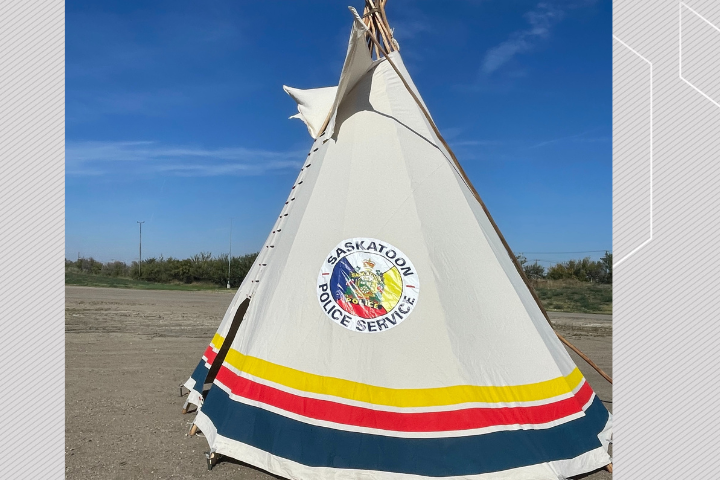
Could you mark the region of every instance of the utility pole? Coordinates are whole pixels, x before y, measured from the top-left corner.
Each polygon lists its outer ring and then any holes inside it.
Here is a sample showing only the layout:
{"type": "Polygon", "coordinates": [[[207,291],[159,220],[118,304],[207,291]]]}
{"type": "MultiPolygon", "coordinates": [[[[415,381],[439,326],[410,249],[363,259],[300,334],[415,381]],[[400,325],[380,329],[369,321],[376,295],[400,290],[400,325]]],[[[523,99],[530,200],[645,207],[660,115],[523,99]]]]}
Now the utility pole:
{"type": "Polygon", "coordinates": [[[140,238],[139,249],[139,265],[138,263],[139,271],[139,277],[141,276],[141,272],[142,252],[142,224],[146,222],[144,221],[137,221],[140,227],[140,235],[139,240],[140,238]]]}
{"type": "Polygon", "coordinates": [[[231,262],[232,254],[231,256],[232,246],[232,219],[231,217],[230,232],[230,242],[229,246],[228,267],[228,272],[227,289],[231,288],[230,287],[230,274],[231,262]]]}

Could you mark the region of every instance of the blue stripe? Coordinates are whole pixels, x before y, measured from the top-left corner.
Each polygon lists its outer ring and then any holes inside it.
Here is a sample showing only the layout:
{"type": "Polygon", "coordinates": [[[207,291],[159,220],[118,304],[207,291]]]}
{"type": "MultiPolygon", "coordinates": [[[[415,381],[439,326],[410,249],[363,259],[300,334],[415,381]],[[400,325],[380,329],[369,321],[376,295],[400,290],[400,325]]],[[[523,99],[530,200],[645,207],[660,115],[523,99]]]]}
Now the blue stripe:
{"type": "Polygon", "coordinates": [[[337,301],[344,298],[345,289],[347,288],[347,283],[350,276],[355,270],[351,264],[344,258],[337,262],[333,269],[329,284],[333,298],[337,301]]]}
{"type": "Polygon", "coordinates": [[[193,372],[191,378],[195,380],[195,385],[194,390],[200,393],[202,393],[205,380],[209,371],[205,364],[205,362],[202,358],[199,363],[193,372]]]}
{"type": "Polygon", "coordinates": [[[383,471],[435,477],[481,474],[575,457],[601,446],[598,436],[608,420],[608,412],[596,397],[583,417],[549,429],[506,431],[473,436],[445,438],[401,438],[345,431],[311,425],[258,408],[231,400],[226,392],[219,388],[212,388],[201,410],[210,418],[221,435],[307,466],[383,471]]]}

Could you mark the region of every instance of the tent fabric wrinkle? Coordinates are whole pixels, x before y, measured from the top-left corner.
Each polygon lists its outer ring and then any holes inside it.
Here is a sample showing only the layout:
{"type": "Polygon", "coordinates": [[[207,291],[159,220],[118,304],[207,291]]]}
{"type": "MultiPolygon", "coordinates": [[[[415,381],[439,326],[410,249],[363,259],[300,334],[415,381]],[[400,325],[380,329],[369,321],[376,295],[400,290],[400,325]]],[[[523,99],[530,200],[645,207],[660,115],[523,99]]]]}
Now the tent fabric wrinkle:
{"type": "MultiPolygon", "coordinates": [[[[354,21],[338,86],[304,90],[282,87],[298,104],[298,114],[315,140],[257,258],[231,302],[215,334],[185,386],[191,391],[189,401],[199,406],[195,424],[204,433],[211,450],[290,479],[360,479],[407,480],[425,477],[489,480],[561,479],[598,469],[612,462],[607,450],[612,434],[612,418],[551,328],[473,190],[387,58],[372,61],[363,30],[354,21]],[[242,321],[232,322],[245,299],[250,299],[242,321]],[[207,388],[209,368],[222,364],[207,388]]],[[[388,55],[424,106],[398,51],[388,55]]]]}

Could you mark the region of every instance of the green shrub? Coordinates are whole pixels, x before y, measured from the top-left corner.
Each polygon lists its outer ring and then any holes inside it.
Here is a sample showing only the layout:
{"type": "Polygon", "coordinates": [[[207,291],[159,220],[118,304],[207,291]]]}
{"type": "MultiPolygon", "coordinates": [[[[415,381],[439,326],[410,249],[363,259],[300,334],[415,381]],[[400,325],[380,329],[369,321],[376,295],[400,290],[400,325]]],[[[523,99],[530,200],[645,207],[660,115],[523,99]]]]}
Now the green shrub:
{"type": "MultiPolygon", "coordinates": [[[[76,272],[107,277],[124,278],[159,283],[209,283],[224,287],[228,282],[228,254],[223,254],[214,257],[208,252],[203,252],[187,259],[161,258],[152,257],[143,260],[141,266],[135,261],[128,265],[123,262],[117,261],[102,263],[90,258],[79,258],[76,262],[66,259],[65,264],[66,273],[76,272]]],[[[239,287],[252,266],[257,254],[250,254],[230,258],[230,287],[239,287]]]]}

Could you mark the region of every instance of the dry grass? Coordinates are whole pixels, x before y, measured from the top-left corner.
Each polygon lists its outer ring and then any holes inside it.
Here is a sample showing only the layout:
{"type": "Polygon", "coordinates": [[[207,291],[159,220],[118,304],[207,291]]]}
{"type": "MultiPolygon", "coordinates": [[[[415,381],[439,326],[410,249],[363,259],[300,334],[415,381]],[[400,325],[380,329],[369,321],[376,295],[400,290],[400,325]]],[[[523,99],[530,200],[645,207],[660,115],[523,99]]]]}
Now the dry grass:
{"type": "Polygon", "coordinates": [[[75,272],[66,271],[65,276],[65,285],[71,285],[97,287],[126,288],[134,289],[155,290],[183,290],[187,291],[206,290],[226,290],[212,283],[193,283],[189,284],[173,283],[158,283],[119,277],[114,277],[75,272]]]}

